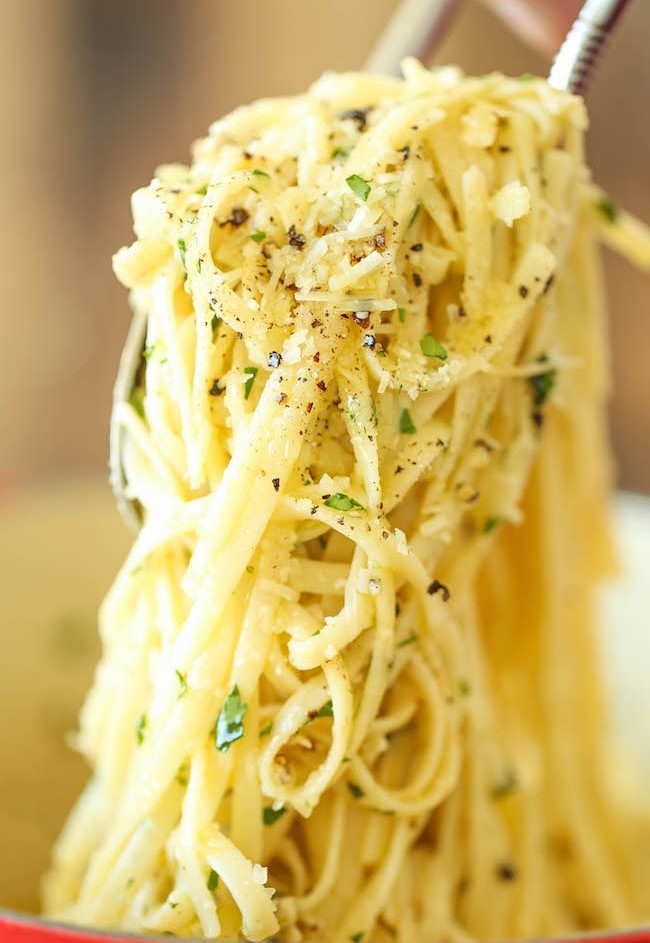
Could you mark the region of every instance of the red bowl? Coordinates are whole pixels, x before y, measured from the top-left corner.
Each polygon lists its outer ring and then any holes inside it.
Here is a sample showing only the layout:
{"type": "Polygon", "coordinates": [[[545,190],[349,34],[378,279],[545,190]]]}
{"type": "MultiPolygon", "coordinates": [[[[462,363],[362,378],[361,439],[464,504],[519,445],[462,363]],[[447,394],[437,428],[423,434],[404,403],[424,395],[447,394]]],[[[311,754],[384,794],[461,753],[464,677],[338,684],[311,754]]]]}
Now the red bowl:
{"type": "MultiPolygon", "coordinates": [[[[170,937],[135,936],[130,934],[111,933],[82,929],[0,910],[0,943],[62,943],[117,943],[117,941],[142,941],[142,943],[162,943],[163,939],[168,943],[170,937]]],[[[602,934],[598,933],[572,936],[568,938],[556,938],[555,943],[579,943],[583,941],[587,943],[650,943],[650,927],[602,934]]]]}
{"type": "MultiPolygon", "coordinates": [[[[47,869],[52,842],[87,774],[83,762],[64,745],[64,734],[74,727],[80,703],[90,684],[98,653],[95,618],[98,604],[124,556],[131,539],[115,511],[113,499],[104,481],[80,481],[16,492],[0,503],[0,571],[4,574],[0,599],[0,627],[10,627],[11,631],[0,631],[0,664],[11,665],[0,686],[0,714],[12,722],[0,724],[0,759],[9,757],[9,766],[0,772],[0,905],[0,943],[107,943],[120,940],[163,941],[161,937],[104,932],[47,921],[30,914],[38,910],[38,878],[47,869]],[[34,587],[34,573],[38,573],[38,592],[34,587]]],[[[614,668],[612,710],[615,726],[630,730],[629,718],[648,716],[648,690],[644,672],[650,658],[650,639],[647,633],[647,585],[650,578],[650,500],[628,497],[618,505],[618,524],[628,578],[616,597],[606,600],[605,623],[612,622],[617,632],[609,639],[604,632],[606,662],[614,668]],[[620,611],[625,611],[624,625],[620,624],[620,611]]],[[[650,943],[650,927],[625,931],[571,936],[572,943],[650,943]]],[[[633,746],[650,773],[650,730],[641,730],[633,746]]]]}

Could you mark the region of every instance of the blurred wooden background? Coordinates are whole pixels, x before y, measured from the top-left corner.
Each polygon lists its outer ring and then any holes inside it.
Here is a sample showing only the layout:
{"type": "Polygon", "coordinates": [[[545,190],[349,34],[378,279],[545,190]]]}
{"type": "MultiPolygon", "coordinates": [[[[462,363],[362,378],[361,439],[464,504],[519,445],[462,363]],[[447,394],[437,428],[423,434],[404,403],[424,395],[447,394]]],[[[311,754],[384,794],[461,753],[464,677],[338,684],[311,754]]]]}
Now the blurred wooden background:
{"type": "MultiPolygon", "coordinates": [[[[237,104],[262,95],[297,92],[325,69],[353,69],[361,65],[397,0],[191,0],[22,0],[3,4],[3,28],[0,32],[0,149],[3,220],[0,236],[3,305],[0,314],[0,476],[21,479],[104,469],[111,388],[129,317],[125,293],[112,277],[111,252],[131,239],[129,194],[149,180],[158,162],[187,158],[189,141],[203,133],[212,119],[237,104]]],[[[650,61],[650,1],[637,2],[624,21],[590,96],[592,123],[588,149],[596,177],[613,197],[650,221],[650,61]]],[[[607,258],[614,374],[613,433],[621,486],[650,493],[650,281],[616,258],[607,258]]],[[[517,41],[479,3],[469,0],[435,61],[456,61],[468,71],[545,72],[548,64],[517,41]]]]}

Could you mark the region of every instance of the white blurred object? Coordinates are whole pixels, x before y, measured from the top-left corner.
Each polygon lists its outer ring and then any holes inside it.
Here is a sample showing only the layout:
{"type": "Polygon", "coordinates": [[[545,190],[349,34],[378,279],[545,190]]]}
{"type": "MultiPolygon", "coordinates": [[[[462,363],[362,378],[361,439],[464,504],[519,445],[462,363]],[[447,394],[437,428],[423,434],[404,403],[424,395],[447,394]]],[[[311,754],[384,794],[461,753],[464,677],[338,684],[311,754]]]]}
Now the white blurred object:
{"type": "Polygon", "coordinates": [[[602,656],[610,710],[611,725],[622,747],[633,751],[644,772],[650,777],[650,684],[648,678],[650,663],[650,497],[622,492],[617,496],[615,510],[615,528],[622,574],[603,590],[600,616],[602,656]]]}

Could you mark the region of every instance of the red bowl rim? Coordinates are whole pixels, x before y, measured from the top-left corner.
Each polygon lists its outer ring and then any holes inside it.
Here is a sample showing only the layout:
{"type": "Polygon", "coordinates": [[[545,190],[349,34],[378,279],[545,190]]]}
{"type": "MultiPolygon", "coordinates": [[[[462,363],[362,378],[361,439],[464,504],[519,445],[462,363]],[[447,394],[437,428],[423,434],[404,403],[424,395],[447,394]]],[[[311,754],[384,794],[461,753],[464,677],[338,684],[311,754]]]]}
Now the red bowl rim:
{"type": "MultiPolygon", "coordinates": [[[[113,932],[75,926],[0,908],[0,943],[43,943],[48,940],[57,943],[119,943],[119,941],[146,941],[146,943],[167,943],[174,938],[117,932],[113,932]]],[[[646,926],[612,931],[596,931],[553,938],[553,943],[579,943],[584,940],[588,943],[650,943],[650,925],[646,926]]],[[[552,943],[541,939],[535,943],[552,943]]]]}

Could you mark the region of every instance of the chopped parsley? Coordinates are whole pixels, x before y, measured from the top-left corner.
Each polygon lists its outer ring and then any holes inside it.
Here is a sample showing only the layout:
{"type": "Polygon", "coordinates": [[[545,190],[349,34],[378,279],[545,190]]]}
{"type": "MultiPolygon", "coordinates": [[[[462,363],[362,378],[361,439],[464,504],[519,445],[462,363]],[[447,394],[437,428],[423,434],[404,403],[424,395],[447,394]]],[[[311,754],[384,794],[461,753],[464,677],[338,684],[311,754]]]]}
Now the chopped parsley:
{"type": "Polygon", "coordinates": [[[177,244],[179,251],[181,261],[184,272],[187,274],[186,261],[186,253],[187,249],[185,240],[182,238],[177,239],[177,244]]]}
{"type": "Polygon", "coordinates": [[[351,943],[361,943],[362,940],[365,934],[364,931],[360,931],[351,935],[349,939],[350,939],[351,943]]]}
{"type": "Polygon", "coordinates": [[[508,768],[497,782],[492,786],[491,793],[492,798],[497,799],[504,798],[516,791],[518,786],[518,782],[516,774],[512,768],[508,768]]]}
{"type": "Polygon", "coordinates": [[[447,350],[432,334],[428,333],[420,340],[420,347],[423,354],[427,357],[433,357],[442,360],[446,360],[448,355],[447,350]]]}
{"type": "Polygon", "coordinates": [[[458,683],[458,688],[460,696],[466,697],[471,694],[471,687],[468,680],[464,678],[459,678],[458,683]]]}
{"type": "Polygon", "coordinates": [[[213,334],[217,329],[221,322],[221,318],[218,315],[214,314],[211,320],[211,327],[213,334]]]}
{"type": "Polygon", "coordinates": [[[596,207],[603,216],[611,223],[616,222],[619,214],[618,207],[610,197],[606,196],[596,202],[596,207]]]}
{"type": "Polygon", "coordinates": [[[258,230],[251,234],[249,238],[257,243],[261,243],[267,236],[266,232],[258,230]]]}
{"type": "Polygon", "coordinates": [[[403,409],[400,418],[399,427],[400,433],[407,434],[415,434],[417,430],[414,424],[408,409],[403,409]]]}
{"type": "Polygon", "coordinates": [[[483,526],[483,534],[489,534],[502,524],[505,519],[501,516],[497,515],[486,519],[486,520],[483,526]]]}
{"type": "Polygon", "coordinates": [[[211,869],[206,883],[208,890],[212,892],[216,890],[219,884],[219,874],[213,869],[211,869]]]}
{"type": "Polygon", "coordinates": [[[418,202],[412,212],[407,225],[407,230],[411,227],[417,218],[420,212],[421,204],[418,202]]]}
{"type": "Polygon", "coordinates": [[[250,574],[254,573],[254,566],[249,564],[249,565],[246,566],[246,572],[250,574]]]}
{"type": "Polygon", "coordinates": [[[530,82],[535,80],[536,76],[531,73],[523,73],[517,78],[521,82],[530,82]]]}
{"type": "Polygon", "coordinates": [[[149,360],[152,356],[155,351],[156,345],[155,343],[145,347],[142,353],[143,359],[149,360]]]}
{"type": "Polygon", "coordinates": [[[346,512],[355,509],[363,510],[363,506],[352,498],[342,493],[336,493],[329,496],[325,501],[325,506],[341,511],[346,512]]]}
{"type": "Polygon", "coordinates": [[[371,416],[375,429],[378,425],[378,418],[377,407],[374,399],[371,395],[370,400],[370,404],[371,416]]]}
{"type": "Polygon", "coordinates": [[[273,727],[273,721],[270,721],[265,727],[260,730],[258,735],[260,739],[270,735],[272,731],[273,727]]]}
{"type": "Polygon", "coordinates": [[[195,191],[197,195],[205,196],[207,193],[207,185],[203,185],[203,186],[199,188],[195,191]]]}
{"type": "Polygon", "coordinates": [[[341,158],[344,160],[349,157],[349,151],[343,148],[338,147],[333,150],[332,155],[332,159],[341,158]]]}
{"type": "Polygon", "coordinates": [[[412,631],[411,635],[397,643],[396,647],[400,648],[405,647],[417,641],[418,637],[417,633],[413,632],[412,631]]]}
{"type": "Polygon", "coordinates": [[[348,186],[357,197],[364,202],[366,202],[371,189],[370,184],[363,178],[356,174],[354,174],[346,178],[346,182],[348,186]]]}
{"type": "Polygon", "coordinates": [[[251,392],[254,381],[258,371],[258,368],[254,367],[246,367],[243,371],[247,378],[244,384],[244,399],[248,400],[251,392]]]}
{"type": "Polygon", "coordinates": [[[364,798],[365,794],[362,788],[357,784],[348,780],[347,787],[349,791],[355,799],[359,799],[364,798]]]}
{"type": "Polygon", "coordinates": [[[182,764],[178,769],[175,775],[175,780],[179,785],[183,787],[187,786],[188,782],[188,771],[187,764],[182,764]]]}
{"type": "Polygon", "coordinates": [[[398,318],[400,322],[400,323],[404,323],[406,318],[406,309],[402,307],[400,307],[396,310],[398,310],[398,318]]]}
{"type": "Polygon", "coordinates": [[[145,413],[143,401],[140,392],[134,384],[129,397],[129,402],[139,417],[143,419],[145,418],[145,413]]]}
{"type": "Polygon", "coordinates": [[[144,741],[147,724],[147,715],[143,712],[137,719],[135,725],[135,730],[136,738],[138,745],[142,745],[144,741]]]}
{"type": "Polygon", "coordinates": [[[187,673],[181,671],[175,668],[175,673],[177,677],[180,687],[180,692],[178,695],[178,699],[180,699],[187,693],[188,687],[187,673]]]}
{"type": "Polygon", "coordinates": [[[238,687],[236,683],[226,699],[216,721],[215,730],[215,746],[222,752],[227,752],[231,744],[241,738],[244,733],[244,726],[243,722],[247,709],[247,704],[242,702],[238,687]]]}
{"type": "Polygon", "coordinates": [[[259,168],[255,168],[251,171],[254,176],[263,177],[269,178],[270,175],[266,172],[262,170],[259,168]]]}
{"type": "Polygon", "coordinates": [[[287,808],[281,807],[275,810],[272,806],[268,806],[263,809],[262,817],[264,825],[268,826],[272,825],[285,814],[287,808]]]}
{"type": "MultiPolygon", "coordinates": [[[[308,714],[308,718],[302,726],[306,726],[312,723],[316,718],[322,718],[333,717],[333,709],[332,700],[329,700],[316,711],[310,711],[308,714]]],[[[314,632],[312,637],[319,635],[321,631],[320,629],[314,632]]]]}
{"type": "MultiPolygon", "coordinates": [[[[527,381],[533,392],[533,397],[534,405],[539,407],[543,405],[554,387],[557,379],[557,371],[554,367],[541,373],[528,377],[527,381]]],[[[549,357],[543,353],[536,361],[540,363],[546,363],[549,357]]]]}

